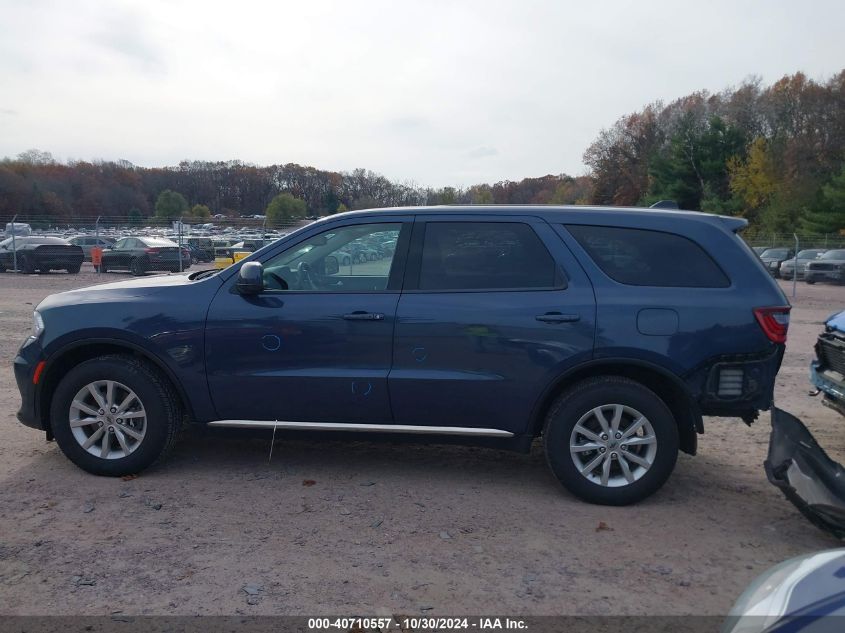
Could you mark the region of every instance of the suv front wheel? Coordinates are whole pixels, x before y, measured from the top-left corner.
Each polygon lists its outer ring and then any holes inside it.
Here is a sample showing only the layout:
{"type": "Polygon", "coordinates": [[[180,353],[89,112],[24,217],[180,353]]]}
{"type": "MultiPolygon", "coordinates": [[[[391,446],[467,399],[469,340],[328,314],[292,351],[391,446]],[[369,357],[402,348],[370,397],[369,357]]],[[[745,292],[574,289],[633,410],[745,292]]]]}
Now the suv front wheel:
{"type": "Polygon", "coordinates": [[[53,396],[51,408],[51,427],[58,445],[68,458],[83,469],[98,475],[119,476],[137,473],[163,457],[173,445],[181,420],[177,397],[167,381],[149,365],[129,356],[111,355],[88,360],[71,369],[60,382],[53,396]]]}
{"type": "Polygon", "coordinates": [[[627,505],[644,499],[660,488],[671,474],[677,459],[679,442],[677,424],[665,403],[653,392],[641,384],[623,377],[609,376],[586,379],[564,391],[553,404],[546,418],[543,436],[546,455],[551,468],[558,479],[570,492],[589,502],[607,505],[627,505]]]}

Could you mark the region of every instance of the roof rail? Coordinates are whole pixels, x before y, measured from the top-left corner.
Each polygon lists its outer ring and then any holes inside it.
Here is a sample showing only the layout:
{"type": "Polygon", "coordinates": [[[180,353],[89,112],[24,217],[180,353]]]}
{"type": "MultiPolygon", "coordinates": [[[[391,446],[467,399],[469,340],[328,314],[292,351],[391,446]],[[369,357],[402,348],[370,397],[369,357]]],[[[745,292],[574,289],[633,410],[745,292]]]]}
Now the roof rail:
{"type": "Polygon", "coordinates": [[[649,206],[649,208],[656,209],[673,209],[678,210],[679,208],[678,203],[673,200],[661,200],[649,206]]]}

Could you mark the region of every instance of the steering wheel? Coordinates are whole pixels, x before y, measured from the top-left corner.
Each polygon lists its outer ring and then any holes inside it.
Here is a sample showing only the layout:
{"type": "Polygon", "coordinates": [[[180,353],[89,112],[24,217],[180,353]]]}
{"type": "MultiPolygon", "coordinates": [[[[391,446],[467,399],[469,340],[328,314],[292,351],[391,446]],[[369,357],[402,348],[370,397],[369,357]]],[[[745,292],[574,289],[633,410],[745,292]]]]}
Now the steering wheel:
{"type": "Polygon", "coordinates": [[[300,290],[318,290],[310,274],[311,266],[306,262],[300,262],[297,267],[298,279],[298,285],[300,290]]]}

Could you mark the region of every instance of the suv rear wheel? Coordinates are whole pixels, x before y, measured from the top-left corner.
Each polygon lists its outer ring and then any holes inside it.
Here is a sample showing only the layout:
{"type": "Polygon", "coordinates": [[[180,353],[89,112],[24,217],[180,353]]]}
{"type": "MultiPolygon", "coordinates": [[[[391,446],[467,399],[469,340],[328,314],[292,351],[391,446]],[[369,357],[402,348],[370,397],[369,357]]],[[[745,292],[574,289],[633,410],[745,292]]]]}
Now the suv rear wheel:
{"type": "Polygon", "coordinates": [[[609,376],[586,379],[564,391],[553,404],[547,416],[543,433],[546,456],[552,470],[564,487],[577,496],[589,502],[608,505],[626,505],[642,500],[660,488],[672,472],[677,459],[679,441],[677,424],[665,403],[653,392],[639,383],[623,377],[609,376]]]}
{"type": "Polygon", "coordinates": [[[170,385],[150,366],[129,356],[114,355],[100,357],[84,362],[70,370],[60,382],[54,394],[51,407],[51,423],[53,434],[59,446],[68,458],[86,471],[99,475],[118,476],[136,473],[151,465],[166,454],[172,446],[181,421],[178,400],[170,385]]]}

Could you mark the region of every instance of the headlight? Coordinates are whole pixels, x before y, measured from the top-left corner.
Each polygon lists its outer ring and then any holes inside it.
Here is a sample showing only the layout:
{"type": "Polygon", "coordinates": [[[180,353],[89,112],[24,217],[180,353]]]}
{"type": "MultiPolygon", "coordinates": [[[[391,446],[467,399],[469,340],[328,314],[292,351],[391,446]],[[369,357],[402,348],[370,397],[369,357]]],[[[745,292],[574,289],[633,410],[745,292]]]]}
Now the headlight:
{"type": "Polygon", "coordinates": [[[769,266],[772,268],[778,268],[779,264],[777,261],[773,261],[769,263],[769,266]]]}
{"type": "Polygon", "coordinates": [[[31,344],[37,340],[45,330],[44,320],[38,311],[33,311],[32,324],[32,328],[30,336],[23,342],[22,348],[31,344]]]}
{"type": "Polygon", "coordinates": [[[33,318],[31,338],[36,339],[42,334],[45,328],[42,316],[40,314],[38,311],[33,311],[33,318]]]}

